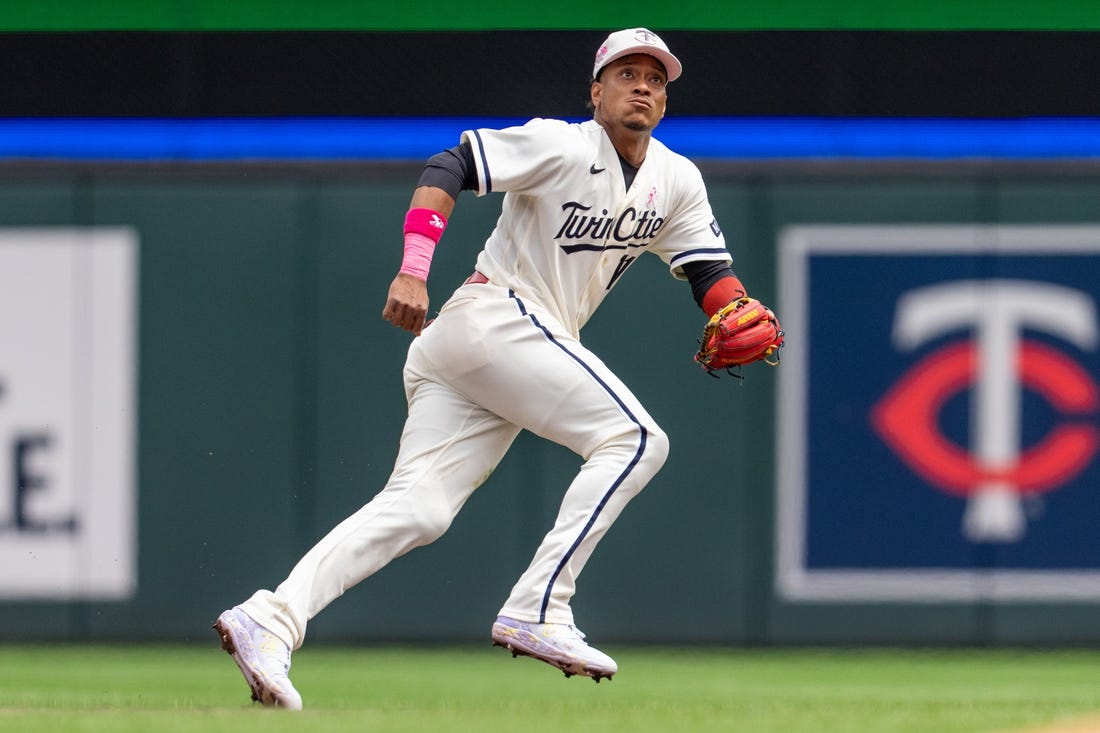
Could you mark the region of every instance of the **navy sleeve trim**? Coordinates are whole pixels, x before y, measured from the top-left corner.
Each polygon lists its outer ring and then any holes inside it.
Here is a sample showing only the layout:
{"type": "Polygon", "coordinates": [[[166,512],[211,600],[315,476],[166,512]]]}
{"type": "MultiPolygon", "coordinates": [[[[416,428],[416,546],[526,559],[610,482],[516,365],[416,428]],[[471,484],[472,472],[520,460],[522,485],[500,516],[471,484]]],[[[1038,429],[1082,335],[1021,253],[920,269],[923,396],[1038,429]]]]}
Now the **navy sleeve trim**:
{"type": "Polygon", "coordinates": [[[694,257],[698,255],[721,255],[728,258],[730,256],[726,248],[722,247],[714,247],[712,248],[699,248],[679,253],[670,259],[669,264],[675,266],[681,260],[688,257],[694,257]]]}
{"type": "Polygon", "coordinates": [[[492,192],[492,182],[487,161],[485,154],[484,144],[479,131],[475,129],[472,133],[478,141],[478,149],[481,162],[481,168],[484,173],[485,187],[485,192],[488,193],[492,192]]]}

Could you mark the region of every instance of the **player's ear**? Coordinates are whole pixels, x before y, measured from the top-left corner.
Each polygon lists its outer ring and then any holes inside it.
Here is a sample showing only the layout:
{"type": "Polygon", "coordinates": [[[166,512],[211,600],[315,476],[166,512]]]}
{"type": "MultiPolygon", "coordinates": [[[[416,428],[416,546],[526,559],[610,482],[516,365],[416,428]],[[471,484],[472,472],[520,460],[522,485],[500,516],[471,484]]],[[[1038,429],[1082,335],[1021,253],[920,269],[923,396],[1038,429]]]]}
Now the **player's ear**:
{"type": "Polygon", "coordinates": [[[590,88],[590,100],[593,107],[595,108],[599,106],[599,100],[602,95],[602,84],[596,80],[592,80],[590,88]]]}

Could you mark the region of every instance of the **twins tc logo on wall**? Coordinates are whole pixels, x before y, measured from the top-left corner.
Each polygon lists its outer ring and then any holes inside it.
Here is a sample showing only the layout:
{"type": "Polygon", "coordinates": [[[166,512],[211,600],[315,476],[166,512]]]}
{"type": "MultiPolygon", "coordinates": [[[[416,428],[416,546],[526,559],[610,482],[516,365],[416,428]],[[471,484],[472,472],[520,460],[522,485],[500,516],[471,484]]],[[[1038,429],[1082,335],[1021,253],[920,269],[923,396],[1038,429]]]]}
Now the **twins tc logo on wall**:
{"type": "Polygon", "coordinates": [[[1088,418],[1095,417],[1100,401],[1097,384],[1085,368],[1063,351],[1026,337],[1027,328],[1046,333],[1084,350],[1095,351],[1099,334],[1095,303],[1087,292],[1039,281],[994,279],[953,281],[903,293],[896,305],[893,339],[895,348],[908,352],[935,337],[965,329],[969,335],[932,351],[904,374],[872,409],[872,425],[897,456],[931,485],[967,500],[962,529],[972,542],[1016,542],[1025,535],[1027,522],[1022,503],[1025,496],[1056,490],[1070,482],[1092,463],[1098,449],[1098,429],[1088,418]],[[1034,446],[1021,446],[1021,395],[1028,388],[1043,397],[1064,419],[1034,446]],[[939,428],[939,413],[948,400],[969,390],[971,444],[968,450],[950,441],[939,428]]]}
{"type": "Polygon", "coordinates": [[[782,319],[796,346],[785,350],[781,389],[777,508],[777,589],[789,599],[853,599],[1100,598],[1100,372],[1100,227],[1018,226],[956,227],[942,226],[836,227],[791,227],[782,235],[782,319]]]}

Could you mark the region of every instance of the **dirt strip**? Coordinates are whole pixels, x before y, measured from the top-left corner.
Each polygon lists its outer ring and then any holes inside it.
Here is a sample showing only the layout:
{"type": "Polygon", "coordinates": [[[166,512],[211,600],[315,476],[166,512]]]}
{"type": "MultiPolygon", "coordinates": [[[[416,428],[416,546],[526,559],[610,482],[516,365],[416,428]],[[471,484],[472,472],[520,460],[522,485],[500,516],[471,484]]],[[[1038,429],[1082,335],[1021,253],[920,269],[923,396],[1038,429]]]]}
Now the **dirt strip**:
{"type": "Polygon", "coordinates": [[[1056,721],[1036,727],[1007,731],[1003,733],[1100,733],[1100,713],[1092,713],[1084,716],[1074,717],[1056,721]]]}

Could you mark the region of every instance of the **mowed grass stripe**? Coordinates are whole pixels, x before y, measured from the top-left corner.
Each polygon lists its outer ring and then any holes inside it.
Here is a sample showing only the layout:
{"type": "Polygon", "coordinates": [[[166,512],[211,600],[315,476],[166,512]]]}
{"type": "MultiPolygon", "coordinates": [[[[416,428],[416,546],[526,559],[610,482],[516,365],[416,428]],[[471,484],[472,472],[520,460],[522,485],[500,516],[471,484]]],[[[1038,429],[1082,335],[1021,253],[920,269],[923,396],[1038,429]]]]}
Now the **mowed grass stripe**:
{"type": "Polygon", "coordinates": [[[1100,651],[828,649],[678,649],[607,646],[621,667],[615,679],[596,684],[586,678],[567,678],[547,665],[485,646],[398,648],[308,646],[295,654],[292,676],[306,703],[303,715],[263,709],[249,702],[247,689],[233,662],[212,639],[210,645],[70,645],[0,646],[0,728],[23,731],[223,731],[341,731],[350,729],[393,732],[451,731],[558,733],[562,730],[731,732],[978,733],[1036,729],[1061,721],[1084,720],[1100,709],[1100,651]]]}

